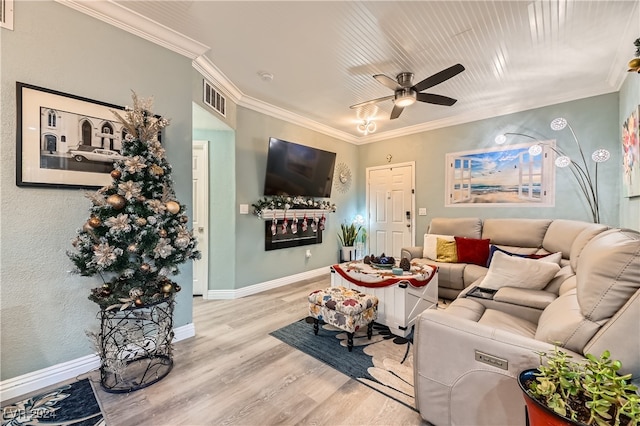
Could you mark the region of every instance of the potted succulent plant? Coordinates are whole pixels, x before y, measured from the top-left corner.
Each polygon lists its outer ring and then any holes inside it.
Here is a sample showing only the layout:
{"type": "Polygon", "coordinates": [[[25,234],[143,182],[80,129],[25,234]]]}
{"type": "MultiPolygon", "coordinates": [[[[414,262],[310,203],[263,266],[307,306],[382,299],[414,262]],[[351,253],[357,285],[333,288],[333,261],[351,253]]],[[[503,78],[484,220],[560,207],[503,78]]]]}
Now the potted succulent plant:
{"type": "Polygon", "coordinates": [[[518,382],[524,394],[530,426],[543,425],[619,425],[623,426],[640,424],[640,396],[637,392],[638,388],[630,383],[631,374],[621,376],[617,374],[622,362],[610,359],[611,353],[607,350],[598,358],[589,353],[583,362],[573,361],[571,356],[556,347],[552,353],[540,352],[541,364],[538,368],[523,371],[518,378],[518,382]]]}
{"type": "Polygon", "coordinates": [[[343,223],[341,225],[341,231],[338,235],[338,238],[342,246],[342,260],[345,261],[355,260],[356,257],[355,252],[355,243],[362,229],[361,225],[356,226],[356,224],[354,223],[349,224],[343,223]]]}

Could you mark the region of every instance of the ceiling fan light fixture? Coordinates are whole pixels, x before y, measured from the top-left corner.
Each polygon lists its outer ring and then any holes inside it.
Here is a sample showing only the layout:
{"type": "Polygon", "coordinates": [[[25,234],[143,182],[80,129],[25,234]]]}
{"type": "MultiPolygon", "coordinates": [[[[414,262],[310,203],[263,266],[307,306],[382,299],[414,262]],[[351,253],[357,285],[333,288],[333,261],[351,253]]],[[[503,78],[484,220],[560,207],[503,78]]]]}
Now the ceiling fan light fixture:
{"type": "Polygon", "coordinates": [[[404,88],[406,89],[397,90],[395,94],[394,100],[394,104],[399,107],[406,107],[411,105],[416,102],[416,92],[408,88],[404,88]]]}

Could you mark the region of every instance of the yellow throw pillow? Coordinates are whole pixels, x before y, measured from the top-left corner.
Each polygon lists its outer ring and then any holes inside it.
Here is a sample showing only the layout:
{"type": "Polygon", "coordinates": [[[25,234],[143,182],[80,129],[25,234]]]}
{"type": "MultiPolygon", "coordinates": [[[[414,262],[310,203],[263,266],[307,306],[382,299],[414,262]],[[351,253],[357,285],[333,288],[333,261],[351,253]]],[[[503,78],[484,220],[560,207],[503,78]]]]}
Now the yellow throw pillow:
{"type": "Polygon", "coordinates": [[[458,261],[457,254],[456,242],[441,238],[437,238],[437,242],[436,247],[437,256],[436,261],[440,262],[455,263],[458,261]]]}

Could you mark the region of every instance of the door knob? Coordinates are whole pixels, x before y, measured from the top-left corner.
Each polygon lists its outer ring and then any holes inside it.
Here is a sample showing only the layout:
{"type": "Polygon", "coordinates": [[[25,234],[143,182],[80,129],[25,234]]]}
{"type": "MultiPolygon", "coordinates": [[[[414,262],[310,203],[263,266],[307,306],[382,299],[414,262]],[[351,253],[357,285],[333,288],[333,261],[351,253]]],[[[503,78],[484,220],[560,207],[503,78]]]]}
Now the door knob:
{"type": "Polygon", "coordinates": [[[204,227],[198,227],[198,231],[202,233],[203,231],[204,233],[204,227]]]}

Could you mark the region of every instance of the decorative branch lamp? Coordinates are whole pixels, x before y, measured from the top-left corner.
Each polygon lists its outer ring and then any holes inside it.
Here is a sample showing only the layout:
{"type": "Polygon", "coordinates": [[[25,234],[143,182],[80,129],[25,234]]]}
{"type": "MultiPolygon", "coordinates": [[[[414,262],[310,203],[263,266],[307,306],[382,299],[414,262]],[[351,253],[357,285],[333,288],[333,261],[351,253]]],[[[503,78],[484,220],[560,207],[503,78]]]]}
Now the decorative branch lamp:
{"type": "Polygon", "coordinates": [[[610,154],[608,150],[601,148],[594,151],[591,156],[591,160],[595,163],[594,176],[592,177],[591,172],[582,148],[573,129],[566,119],[562,118],[556,118],[550,122],[551,129],[555,131],[560,131],[568,127],[576,144],[580,157],[577,162],[573,160],[563,152],[560,148],[547,144],[532,136],[523,133],[509,132],[499,135],[495,139],[496,144],[504,144],[507,139],[507,135],[522,136],[538,142],[529,148],[529,154],[533,156],[540,155],[543,151],[543,146],[546,146],[556,153],[555,166],[562,168],[569,168],[577,182],[590,207],[593,223],[600,223],[599,201],[598,190],[598,164],[609,160],[610,154]]]}

